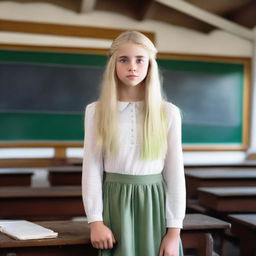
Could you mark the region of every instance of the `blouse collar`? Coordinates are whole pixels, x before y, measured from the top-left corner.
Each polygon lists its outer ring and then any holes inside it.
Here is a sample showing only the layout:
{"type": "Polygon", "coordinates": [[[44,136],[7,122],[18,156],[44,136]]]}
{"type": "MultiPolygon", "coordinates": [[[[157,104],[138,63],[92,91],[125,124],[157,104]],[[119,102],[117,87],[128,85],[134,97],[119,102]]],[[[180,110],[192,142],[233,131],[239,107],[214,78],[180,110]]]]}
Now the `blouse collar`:
{"type": "Polygon", "coordinates": [[[143,105],[144,102],[143,101],[129,102],[121,101],[117,101],[118,105],[118,110],[121,112],[129,106],[127,105],[134,104],[135,104],[135,106],[139,109],[141,109],[143,105]]]}

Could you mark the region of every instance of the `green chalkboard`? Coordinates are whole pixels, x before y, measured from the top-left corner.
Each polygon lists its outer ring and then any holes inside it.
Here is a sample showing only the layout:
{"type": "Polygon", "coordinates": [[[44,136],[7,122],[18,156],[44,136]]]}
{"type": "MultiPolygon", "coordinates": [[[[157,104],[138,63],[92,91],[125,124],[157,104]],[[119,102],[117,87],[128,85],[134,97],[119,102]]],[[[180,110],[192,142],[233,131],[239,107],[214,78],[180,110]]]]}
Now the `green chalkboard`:
{"type": "MultiPolygon", "coordinates": [[[[85,106],[89,103],[97,99],[100,80],[107,58],[106,56],[99,54],[69,53],[9,50],[0,50],[0,143],[13,142],[81,142],[83,138],[83,117],[85,106]]],[[[159,58],[158,61],[163,78],[163,88],[167,98],[181,108],[183,119],[183,144],[188,145],[232,145],[243,145],[244,141],[243,134],[244,118],[243,114],[246,105],[244,101],[245,87],[245,68],[244,63],[237,63],[219,61],[191,60],[172,58],[159,58]]]]}

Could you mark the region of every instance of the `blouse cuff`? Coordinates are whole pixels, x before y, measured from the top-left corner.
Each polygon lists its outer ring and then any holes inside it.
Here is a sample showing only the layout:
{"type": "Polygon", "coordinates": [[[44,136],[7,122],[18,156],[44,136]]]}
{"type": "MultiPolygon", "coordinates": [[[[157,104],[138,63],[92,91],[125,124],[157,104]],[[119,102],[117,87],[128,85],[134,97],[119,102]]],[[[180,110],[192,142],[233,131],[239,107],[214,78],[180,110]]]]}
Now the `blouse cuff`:
{"type": "Polygon", "coordinates": [[[178,228],[182,229],[183,227],[183,219],[168,219],[167,217],[166,222],[167,229],[168,228],[178,228]]]}
{"type": "Polygon", "coordinates": [[[89,223],[97,221],[103,221],[103,219],[102,215],[91,215],[93,216],[88,217],[90,216],[87,216],[87,222],[89,223]]]}

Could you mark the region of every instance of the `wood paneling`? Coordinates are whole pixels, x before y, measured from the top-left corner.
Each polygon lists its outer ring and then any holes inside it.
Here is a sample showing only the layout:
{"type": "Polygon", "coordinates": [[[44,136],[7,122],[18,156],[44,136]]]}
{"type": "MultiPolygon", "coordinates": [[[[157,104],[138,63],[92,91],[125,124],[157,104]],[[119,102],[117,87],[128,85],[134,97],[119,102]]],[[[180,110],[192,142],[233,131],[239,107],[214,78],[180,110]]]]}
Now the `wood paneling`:
{"type": "MultiPolygon", "coordinates": [[[[87,26],[63,25],[59,24],[43,23],[32,22],[16,21],[0,19],[0,31],[19,32],[25,33],[40,34],[44,34],[60,36],[66,36],[77,37],[90,38],[107,39],[112,40],[126,30],[116,29],[112,29],[87,26]]],[[[155,38],[154,33],[144,31],[140,31],[148,37],[154,42],[155,38]]]]}

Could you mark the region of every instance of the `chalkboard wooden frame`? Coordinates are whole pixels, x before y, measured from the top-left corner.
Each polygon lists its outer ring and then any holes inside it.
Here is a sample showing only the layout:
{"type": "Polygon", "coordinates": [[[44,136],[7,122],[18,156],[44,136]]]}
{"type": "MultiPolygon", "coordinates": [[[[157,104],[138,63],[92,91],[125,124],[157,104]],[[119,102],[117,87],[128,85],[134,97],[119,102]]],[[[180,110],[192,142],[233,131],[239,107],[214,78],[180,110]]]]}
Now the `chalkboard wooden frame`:
{"type": "MultiPolygon", "coordinates": [[[[162,59],[169,59],[186,60],[214,62],[233,63],[239,63],[244,66],[243,97],[243,109],[242,140],[241,144],[235,145],[226,144],[204,145],[188,145],[184,144],[184,151],[199,151],[206,150],[210,151],[223,150],[244,150],[248,147],[249,129],[249,117],[250,115],[249,110],[250,100],[249,96],[250,90],[250,75],[251,69],[250,67],[251,63],[249,58],[238,58],[215,56],[191,55],[177,54],[163,53],[159,53],[158,57],[162,59]]],[[[0,49],[15,50],[25,50],[45,52],[52,52],[75,53],[81,53],[102,54],[106,54],[107,49],[78,48],[68,47],[45,47],[41,46],[19,45],[10,45],[0,44],[0,49]]],[[[28,142],[0,142],[0,147],[55,147],[59,148],[72,147],[81,147],[83,143],[81,142],[53,142],[55,141],[47,142],[28,142]]]]}

